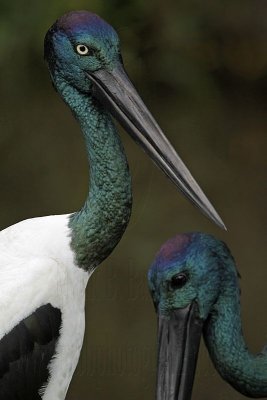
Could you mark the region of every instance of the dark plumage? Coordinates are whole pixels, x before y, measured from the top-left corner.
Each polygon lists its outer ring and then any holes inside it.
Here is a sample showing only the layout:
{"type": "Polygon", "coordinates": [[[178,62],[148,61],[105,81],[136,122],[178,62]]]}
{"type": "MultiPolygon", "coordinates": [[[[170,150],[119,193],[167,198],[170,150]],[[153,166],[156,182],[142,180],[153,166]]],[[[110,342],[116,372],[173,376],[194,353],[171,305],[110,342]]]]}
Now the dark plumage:
{"type": "Polygon", "coordinates": [[[22,321],[16,326],[0,340],[0,400],[40,400],[41,398],[38,392],[47,382],[49,377],[48,365],[55,352],[56,343],[59,336],[61,323],[61,311],[51,306],[50,303],[39,308],[33,313],[22,321]]]}

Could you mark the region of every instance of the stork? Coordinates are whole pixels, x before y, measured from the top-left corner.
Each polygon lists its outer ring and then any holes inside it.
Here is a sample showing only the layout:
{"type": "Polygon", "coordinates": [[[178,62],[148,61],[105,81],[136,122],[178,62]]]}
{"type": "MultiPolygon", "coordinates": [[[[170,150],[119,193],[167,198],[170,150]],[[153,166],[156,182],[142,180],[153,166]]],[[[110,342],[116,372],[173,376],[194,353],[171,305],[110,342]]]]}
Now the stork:
{"type": "Polygon", "coordinates": [[[267,350],[266,345],[259,354],[254,354],[248,350],[243,334],[240,312],[240,295],[239,276],[235,262],[226,244],[211,235],[200,233],[188,233],[179,235],[167,241],[161,248],[149,270],[148,277],[149,286],[158,316],[159,327],[158,334],[159,341],[158,360],[157,400],[190,400],[201,334],[203,332],[204,340],[214,365],[221,376],[239,392],[246,396],[256,398],[267,397],[267,350]]]}
{"type": "Polygon", "coordinates": [[[73,214],[41,217],[26,220],[0,231],[0,398],[4,400],[63,400],[79,358],[83,340],[85,324],[84,310],[86,285],[93,271],[112,251],[124,233],[130,217],[132,199],[130,174],[122,145],[112,120],[111,114],[116,118],[183,193],[208,216],[220,226],[224,226],[220,218],[166,138],[144,104],[124,71],[117,34],[113,28],[96,15],[85,11],[74,11],[66,14],[57,20],[46,34],[44,53],[54,87],[72,111],[79,123],[84,137],[91,171],[88,196],[82,208],[73,214]]]}

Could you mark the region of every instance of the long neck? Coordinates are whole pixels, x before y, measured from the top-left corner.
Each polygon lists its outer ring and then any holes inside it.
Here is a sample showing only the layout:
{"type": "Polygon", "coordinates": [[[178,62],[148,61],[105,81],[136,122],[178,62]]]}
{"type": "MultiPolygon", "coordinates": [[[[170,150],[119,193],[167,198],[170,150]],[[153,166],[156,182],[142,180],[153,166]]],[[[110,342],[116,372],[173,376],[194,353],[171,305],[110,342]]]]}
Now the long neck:
{"type": "Polygon", "coordinates": [[[267,354],[263,352],[256,355],[251,354],[248,350],[244,340],[242,329],[240,311],[240,294],[237,281],[229,276],[225,279],[225,287],[228,287],[221,294],[208,321],[206,323],[204,333],[204,338],[211,357],[216,368],[223,378],[227,381],[237,390],[247,396],[252,397],[267,397],[267,354]]]}
{"type": "Polygon", "coordinates": [[[126,157],[119,137],[110,115],[93,98],[81,93],[59,79],[55,83],[64,100],[72,110],[81,127],[85,140],[90,168],[90,179],[88,196],[81,210],[71,215],[69,223],[72,233],[71,244],[76,256],[78,266],[90,272],[110,254],[121,238],[127,226],[130,217],[132,204],[131,181],[126,157]]]}

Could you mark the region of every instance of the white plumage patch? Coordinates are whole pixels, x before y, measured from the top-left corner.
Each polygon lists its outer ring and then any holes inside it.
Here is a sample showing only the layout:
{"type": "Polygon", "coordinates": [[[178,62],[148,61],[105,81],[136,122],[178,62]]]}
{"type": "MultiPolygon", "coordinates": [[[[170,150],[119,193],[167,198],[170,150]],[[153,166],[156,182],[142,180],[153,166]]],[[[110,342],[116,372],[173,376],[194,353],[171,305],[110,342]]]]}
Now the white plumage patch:
{"type": "Polygon", "coordinates": [[[60,308],[62,315],[61,333],[56,348],[56,354],[49,365],[50,379],[47,386],[41,389],[42,400],[64,400],[72,376],[77,364],[83,340],[85,324],[84,317],[85,288],[90,275],[75,265],[73,252],[70,247],[71,233],[68,225],[69,215],[43,217],[26,220],[12,226],[0,232],[0,339],[22,320],[28,316],[42,305],[50,303],[53,307],[60,308]]]}

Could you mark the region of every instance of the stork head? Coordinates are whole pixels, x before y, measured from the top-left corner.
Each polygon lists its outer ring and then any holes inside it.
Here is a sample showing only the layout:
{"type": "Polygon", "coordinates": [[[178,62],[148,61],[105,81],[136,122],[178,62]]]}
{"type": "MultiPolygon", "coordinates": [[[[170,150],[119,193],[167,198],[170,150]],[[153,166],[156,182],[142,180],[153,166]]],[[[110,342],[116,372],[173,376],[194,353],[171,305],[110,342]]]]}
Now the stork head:
{"type": "Polygon", "coordinates": [[[102,19],[95,14],[85,11],[73,11],[64,15],[56,21],[48,31],[45,38],[44,55],[48,63],[53,78],[55,72],[62,75],[65,80],[82,91],[89,91],[92,85],[92,81],[88,77],[89,74],[101,69],[108,70],[114,69],[121,60],[118,35],[112,27],[102,19]]]}
{"type": "MultiPolygon", "coordinates": [[[[74,11],[64,15],[56,21],[48,31],[45,38],[45,55],[54,85],[64,98],[70,92],[73,98],[73,90],[67,90],[71,87],[75,89],[75,96],[81,95],[96,99],[102,113],[103,107],[107,108],[113,116],[117,119],[136,142],[140,144],[153,160],[177,186],[197,207],[220,227],[225,228],[221,219],[165,136],[139,96],[124,70],[119,44],[118,36],[112,27],[96,15],[85,11],[74,11]]],[[[75,104],[76,99],[72,98],[67,102],[71,105],[75,104]]]]}
{"type": "Polygon", "coordinates": [[[236,287],[238,279],[238,274],[235,267],[234,261],[226,245],[212,236],[201,233],[190,233],[177,236],[167,241],[161,248],[149,270],[148,277],[149,286],[155,307],[158,314],[159,334],[157,400],[190,400],[198,351],[203,325],[211,313],[215,311],[217,301],[221,293],[236,287]]]}

